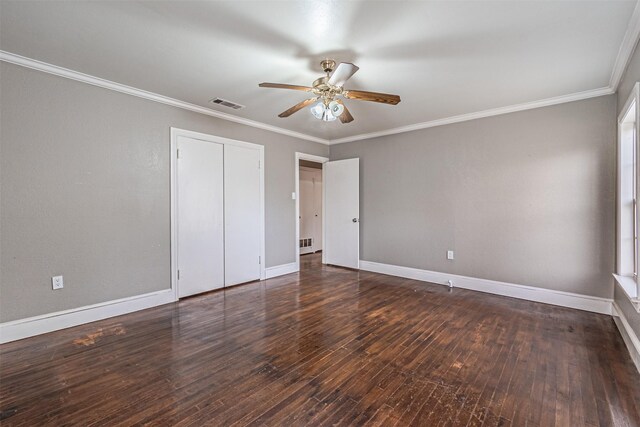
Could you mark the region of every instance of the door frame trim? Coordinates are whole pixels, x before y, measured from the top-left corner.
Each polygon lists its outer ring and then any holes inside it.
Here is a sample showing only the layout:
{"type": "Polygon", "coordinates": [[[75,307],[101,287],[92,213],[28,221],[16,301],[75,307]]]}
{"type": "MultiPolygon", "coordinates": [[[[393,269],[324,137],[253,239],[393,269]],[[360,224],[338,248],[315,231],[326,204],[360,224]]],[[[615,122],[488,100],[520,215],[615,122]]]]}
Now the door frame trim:
{"type": "MultiPolygon", "coordinates": [[[[311,161],[322,164],[322,178],[323,182],[322,193],[322,236],[323,248],[326,246],[325,221],[325,189],[324,182],[325,178],[324,163],[328,162],[330,158],[299,152],[295,152],[294,172],[295,180],[295,262],[296,266],[295,271],[300,271],[300,249],[299,245],[300,235],[300,204],[299,199],[300,193],[299,188],[300,176],[299,172],[300,164],[300,160],[304,160],[311,161]]],[[[325,251],[323,250],[322,253],[322,263],[325,264],[325,251]]]]}
{"type": "Polygon", "coordinates": [[[260,269],[260,280],[265,280],[266,276],[265,260],[265,181],[264,146],[258,144],[242,141],[171,127],[170,154],[170,241],[171,287],[175,300],[179,300],[177,270],[178,263],[177,256],[177,239],[178,235],[177,224],[177,139],[181,136],[203,141],[255,149],[259,151],[260,165],[260,254],[261,258],[260,269]]]}

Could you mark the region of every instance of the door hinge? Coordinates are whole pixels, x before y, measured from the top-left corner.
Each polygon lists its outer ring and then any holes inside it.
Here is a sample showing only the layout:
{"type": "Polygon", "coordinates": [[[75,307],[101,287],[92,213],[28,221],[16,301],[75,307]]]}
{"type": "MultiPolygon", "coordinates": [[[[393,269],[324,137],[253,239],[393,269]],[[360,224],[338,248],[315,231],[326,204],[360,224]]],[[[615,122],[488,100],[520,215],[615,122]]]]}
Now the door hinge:
{"type": "Polygon", "coordinates": [[[177,151],[177,159],[180,159],[180,150],[179,149],[175,150],[177,151]]]}
{"type": "Polygon", "coordinates": [[[261,256],[259,256],[259,263],[261,266],[261,256]]]}
{"type": "Polygon", "coordinates": [[[262,161],[258,160],[258,170],[262,169],[261,168],[261,162],[262,161]]]}
{"type": "Polygon", "coordinates": [[[178,268],[177,273],[177,279],[180,280],[180,271],[178,268]]]}

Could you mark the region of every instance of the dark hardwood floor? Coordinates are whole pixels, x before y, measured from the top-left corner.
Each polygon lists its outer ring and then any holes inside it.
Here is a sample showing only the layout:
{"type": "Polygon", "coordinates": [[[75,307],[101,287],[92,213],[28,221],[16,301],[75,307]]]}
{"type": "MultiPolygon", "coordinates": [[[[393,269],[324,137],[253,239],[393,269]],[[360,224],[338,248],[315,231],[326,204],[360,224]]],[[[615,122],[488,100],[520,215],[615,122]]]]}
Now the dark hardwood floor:
{"type": "Polygon", "coordinates": [[[640,426],[640,379],[611,318],[607,316],[463,290],[382,275],[321,266],[318,254],[302,257],[303,272],[192,298],[176,303],[0,346],[0,407],[4,425],[170,425],[174,426],[283,425],[555,426],[640,426]]]}

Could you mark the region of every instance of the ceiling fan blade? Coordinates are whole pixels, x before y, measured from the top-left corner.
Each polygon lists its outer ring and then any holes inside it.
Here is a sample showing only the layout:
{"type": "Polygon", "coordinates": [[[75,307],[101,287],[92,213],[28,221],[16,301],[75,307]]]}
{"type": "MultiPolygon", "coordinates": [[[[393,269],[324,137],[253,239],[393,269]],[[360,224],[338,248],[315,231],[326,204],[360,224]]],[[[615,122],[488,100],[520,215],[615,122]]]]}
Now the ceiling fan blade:
{"type": "Polygon", "coordinates": [[[303,101],[297,104],[285,111],[279,114],[279,117],[284,118],[288,117],[293,114],[311,104],[315,102],[318,98],[317,97],[315,98],[311,98],[303,101]]]}
{"type": "Polygon", "coordinates": [[[358,71],[359,67],[351,63],[340,63],[337,67],[332,73],[328,81],[329,84],[335,86],[342,87],[347,80],[351,77],[358,71]]]}
{"type": "Polygon", "coordinates": [[[344,109],[343,113],[339,116],[338,117],[343,124],[349,123],[353,121],[354,119],[350,112],[344,103],[339,99],[335,100],[344,107],[344,109]]]}
{"type": "Polygon", "coordinates": [[[264,82],[259,84],[259,87],[270,88],[289,89],[293,90],[308,91],[308,92],[313,90],[313,87],[294,85],[287,84],[273,83],[268,83],[264,82]]]}
{"type": "Polygon", "coordinates": [[[376,102],[397,105],[401,100],[399,96],[390,94],[372,92],[353,90],[343,91],[343,96],[348,99],[354,99],[359,100],[376,102]]]}

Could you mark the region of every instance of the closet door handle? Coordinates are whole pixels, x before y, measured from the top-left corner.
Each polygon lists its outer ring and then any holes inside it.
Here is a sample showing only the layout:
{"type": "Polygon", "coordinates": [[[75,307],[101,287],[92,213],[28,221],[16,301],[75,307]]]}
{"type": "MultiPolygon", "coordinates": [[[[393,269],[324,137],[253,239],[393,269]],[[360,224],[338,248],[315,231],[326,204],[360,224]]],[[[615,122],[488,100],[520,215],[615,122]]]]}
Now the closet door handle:
{"type": "Polygon", "coordinates": [[[354,218],[353,217],[352,222],[356,223],[359,222],[359,219],[357,218],[354,218]]]}

